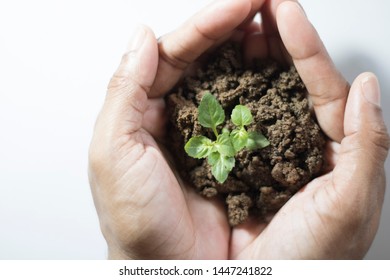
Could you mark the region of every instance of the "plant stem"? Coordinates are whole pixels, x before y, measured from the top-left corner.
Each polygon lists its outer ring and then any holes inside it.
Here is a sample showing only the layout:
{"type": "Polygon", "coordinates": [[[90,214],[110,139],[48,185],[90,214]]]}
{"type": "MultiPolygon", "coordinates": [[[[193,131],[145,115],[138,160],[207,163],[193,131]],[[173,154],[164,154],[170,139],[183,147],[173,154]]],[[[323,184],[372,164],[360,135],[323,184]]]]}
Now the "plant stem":
{"type": "Polygon", "coordinates": [[[218,133],[216,129],[217,128],[213,126],[212,129],[216,137],[217,140],[218,137],[218,133]]]}

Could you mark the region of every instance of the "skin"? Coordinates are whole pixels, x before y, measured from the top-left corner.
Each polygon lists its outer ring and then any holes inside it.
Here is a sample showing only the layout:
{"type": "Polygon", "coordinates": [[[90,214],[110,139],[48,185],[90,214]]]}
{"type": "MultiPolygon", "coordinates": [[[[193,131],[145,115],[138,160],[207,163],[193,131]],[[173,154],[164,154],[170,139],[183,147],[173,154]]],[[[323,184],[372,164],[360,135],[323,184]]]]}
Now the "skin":
{"type": "Polygon", "coordinates": [[[315,30],[296,1],[272,0],[226,0],[214,2],[191,18],[176,30],[157,40],[150,29],[143,26],[138,29],[109,84],[106,99],[96,124],[89,155],[89,171],[90,183],[103,234],[108,244],[108,257],[112,259],[358,259],[364,256],[372,242],[378,227],[384,197],[385,181],[384,163],[389,149],[389,138],[380,108],[380,90],[375,74],[363,73],[356,78],[351,87],[336,69],[315,30]],[[253,220],[234,228],[229,227],[224,207],[218,199],[208,200],[195,193],[191,187],[180,178],[170,163],[169,155],[165,151],[165,107],[164,96],[191,66],[196,65],[207,52],[229,39],[241,40],[247,60],[256,57],[271,57],[285,64],[294,64],[308,89],[311,102],[321,127],[328,137],[327,154],[329,165],[326,173],[310,182],[299,192],[265,225],[253,220]],[[261,12],[262,20],[261,26],[251,21],[257,12],[261,12]]]}

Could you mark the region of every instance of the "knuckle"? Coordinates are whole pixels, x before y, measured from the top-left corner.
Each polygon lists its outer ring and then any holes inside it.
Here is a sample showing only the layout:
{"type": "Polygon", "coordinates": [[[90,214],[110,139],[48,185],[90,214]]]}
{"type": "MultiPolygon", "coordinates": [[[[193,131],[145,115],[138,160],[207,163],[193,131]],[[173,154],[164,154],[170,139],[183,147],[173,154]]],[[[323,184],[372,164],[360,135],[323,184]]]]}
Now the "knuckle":
{"type": "Polygon", "coordinates": [[[136,74],[131,69],[132,64],[131,62],[134,58],[134,54],[133,52],[130,52],[123,54],[120,65],[113,75],[108,85],[108,92],[121,90],[126,89],[131,85],[134,80],[134,79],[131,78],[132,74],[136,74]]]}
{"type": "Polygon", "coordinates": [[[371,128],[367,134],[367,138],[377,149],[379,151],[386,157],[388,153],[388,151],[390,147],[390,139],[386,126],[382,123],[373,123],[375,124],[371,124],[371,128]]]}
{"type": "Polygon", "coordinates": [[[185,59],[183,55],[181,54],[189,52],[180,44],[176,44],[176,50],[167,51],[164,49],[164,45],[162,41],[159,45],[159,51],[160,59],[167,64],[171,66],[171,67],[180,71],[184,71],[188,66],[191,62],[189,59],[185,59]]]}
{"type": "Polygon", "coordinates": [[[107,88],[107,94],[109,98],[115,98],[120,97],[126,100],[131,100],[137,103],[145,103],[147,98],[146,93],[150,92],[150,87],[143,85],[139,83],[137,77],[133,77],[130,75],[126,75],[117,72],[113,76],[110,81],[107,88]]]}
{"type": "Polygon", "coordinates": [[[108,93],[111,94],[119,91],[123,91],[128,89],[129,87],[129,80],[128,76],[124,75],[120,73],[116,72],[113,76],[109,82],[107,89],[108,93]]]}

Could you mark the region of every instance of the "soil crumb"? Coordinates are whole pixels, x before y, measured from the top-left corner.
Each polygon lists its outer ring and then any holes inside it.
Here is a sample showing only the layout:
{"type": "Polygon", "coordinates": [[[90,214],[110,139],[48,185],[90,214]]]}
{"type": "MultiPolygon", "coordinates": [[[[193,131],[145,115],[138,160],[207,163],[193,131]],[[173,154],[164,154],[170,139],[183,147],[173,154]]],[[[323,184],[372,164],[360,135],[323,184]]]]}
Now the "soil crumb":
{"type": "MultiPolygon", "coordinates": [[[[169,120],[169,137],[171,152],[181,176],[192,185],[201,194],[207,197],[219,195],[225,199],[228,218],[230,225],[234,226],[242,223],[251,215],[262,219],[280,209],[294,193],[319,174],[324,162],[323,155],[325,138],[309,106],[306,89],[294,66],[286,69],[271,60],[254,61],[250,68],[244,67],[239,46],[229,43],[217,50],[208,60],[208,64],[197,70],[197,74],[185,78],[167,97],[169,120]],[[193,159],[184,152],[184,145],[192,136],[201,135],[214,139],[212,131],[199,125],[197,108],[202,97],[207,91],[211,92],[221,104],[228,119],[235,105],[241,104],[247,106],[251,111],[254,121],[247,127],[248,131],[259,131],[269,140],[270,145],[263,149],[251,151],[245,149],[237,153],[235,166],[225,182],[221,184],[214,179],[206,159],[193,159]]],[[[231,129],[232,124],[228,121],[218,129],[225,127],[231,129]]]]}

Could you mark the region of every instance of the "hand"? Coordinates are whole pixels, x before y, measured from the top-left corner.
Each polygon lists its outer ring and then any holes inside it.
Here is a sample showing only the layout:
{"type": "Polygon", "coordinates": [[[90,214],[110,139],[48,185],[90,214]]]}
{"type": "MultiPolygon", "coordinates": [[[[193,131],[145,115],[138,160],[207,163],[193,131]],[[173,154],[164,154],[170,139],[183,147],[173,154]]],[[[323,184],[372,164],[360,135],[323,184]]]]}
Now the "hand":
{"type": "Polygon", "coordinates": [[[361,258],[369,248],[377,229],[385,188],[384,163],[389,145],[389,138],[381,115],[378,82],[373,74],[365,73],[357,78],[351,88],[335,68],[316,32],[300,8],[294,1],[275,0],[217,1],[197,14],[178,29],[157,41],[151,31],[143,26],[133,39],[109,85],[105,103],[97,121],[90,149],[90,183],[102,230],[108,244],[109,258],[164,259],[292,258],[361,258]],[[165,126],[163,97],[174,85],[186,69],[208,50],[238,34],[245,35],[243,42],[246,57],[272,57],[284,62],[293,62],[307,87],[319,123],[329,138],[328,154],[331,165],[328,173],[312,181],[301,191],[292,197],[268,224],[257,224],[251,221],[233,229],[229,227],[223,205],[216,199],[212,201],[204,199],[182,180],[169,165],[163,145],[165,126]],[[261,9],[262,26],[251,23],[253,15],[261,9]]]}

